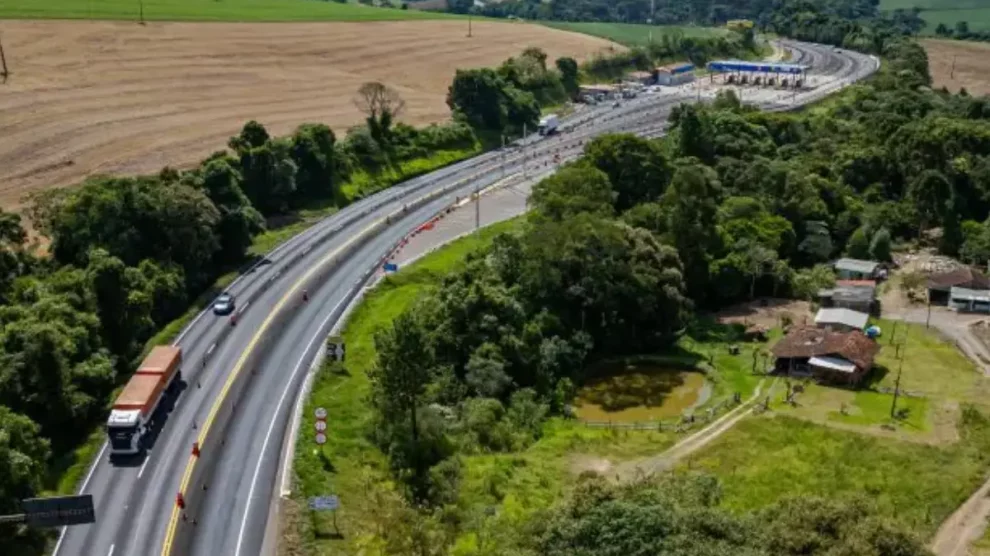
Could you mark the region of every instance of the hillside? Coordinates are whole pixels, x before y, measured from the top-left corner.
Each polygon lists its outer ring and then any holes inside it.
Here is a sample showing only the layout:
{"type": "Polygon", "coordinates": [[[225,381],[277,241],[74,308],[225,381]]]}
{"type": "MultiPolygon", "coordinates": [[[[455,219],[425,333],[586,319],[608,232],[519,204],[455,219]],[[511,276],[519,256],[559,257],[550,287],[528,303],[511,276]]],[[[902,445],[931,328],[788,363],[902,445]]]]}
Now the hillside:
{"type": "Polygon", "coordinates": [[[605,40],[535,25],[474,21],[473,38],[467,38],[465,21],[248,24],[208,23],[155,23],[142,26],[119,22],[13,21],[5,23],[2,37],[12,75],[0,97],[0,185],[0,207],[18,206],[24,194],[51,186],[70,185],[93,173],[156,173],[163,165],[189,166],[219,148],[249,120],[258,120],[276,134],[285,134],[303,122],[326,122],[340,135],[364,118],[352,102],[358,87],[366,81],[382,81],[396,88],[408,104],[401,120],[414,124],[443,121],[450,115],[444,98],[456,68],[492,66],[530,46],[544,48],[551,60],[564,54],[584,58],[613,44],[605,40]]]}

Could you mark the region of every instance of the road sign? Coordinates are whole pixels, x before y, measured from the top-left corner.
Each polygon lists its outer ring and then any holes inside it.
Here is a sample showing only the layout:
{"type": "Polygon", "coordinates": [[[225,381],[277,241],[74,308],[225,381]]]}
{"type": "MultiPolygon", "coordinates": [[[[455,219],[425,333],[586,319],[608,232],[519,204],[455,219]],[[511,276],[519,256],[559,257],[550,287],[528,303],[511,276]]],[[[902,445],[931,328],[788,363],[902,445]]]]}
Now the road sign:
{"type": "Polygon", "coordinates": [[[383,266],[383,270],[386,272],[396,272],[398,269],[398,265],[395,263],[385,263],[383,266]]]}
{"type": "Polygon", "coordinates": [[[326,438],[325,434],[321,433],[317,433],[315,437],[315,439],[316,443],[320,445],[325,444],[327,439],[326,438]]]}
{"type": "Polygon", "coordinates": [[[309,507],[314,510],[321,511],[329,511],[339,509],[339,497],[336,495],[330,495],[328,496],[318,496],[309,498],[309,507]]]}
{"type": "Polygon", "coordinates": [[[79,495],[77,496],[70,496],[26,499],[21,504],[25,514],[26,524],[37,527],[52,527],[92,523],[96,522],[92,495],[79,495]]]}
{"type": "Polygon", "coordinates": [[[327,413],[326,409],[322,407],[318,407],[314,412],[315,417],[319,420],[323,420],[327,418],[327,413]]]}
{"type": "Polygon", "coordinates": [[[320,420],[319,420],[315,422],[315,428],[317,432],[323,432],[327,429],[327,425],[326,421],[320,420]]]}

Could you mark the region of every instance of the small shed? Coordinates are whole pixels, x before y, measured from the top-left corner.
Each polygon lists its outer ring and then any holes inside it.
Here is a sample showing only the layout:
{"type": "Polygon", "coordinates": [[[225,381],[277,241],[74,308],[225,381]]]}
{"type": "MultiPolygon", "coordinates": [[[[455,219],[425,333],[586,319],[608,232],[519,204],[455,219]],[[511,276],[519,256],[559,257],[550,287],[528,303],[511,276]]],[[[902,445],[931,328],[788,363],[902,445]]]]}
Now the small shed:
{"type": "Polygon", "coordinates": [[[655,68],[655,82],[659,85],[674,86],[693,81],[695,76],[694,71],[694,64],[685,63],[681,64],[672,64],[655,68]]]}
{"type": "MultiPolygon", "coordinates": [[[[967,290],[990,290],[990,279],[984,274],[967,266],[961,266],[949,271],[935,274],[929,277],[927,286],[929,302],[938,305],[949,305],[951,296],[951,291],[956,288],[967,290]]],[[[962,291],[960,295],[966,295],[962,291]]]]}
{"type": "Polygon", "coordinates": [[[848,280],[871,280],[876,279],[881,264],[875,261],[871,261],[847,258],[842,258],[837,261],[834,266],[835,271],[839,279],[848,280]]]}
{"type": "Polygon", "coordinates": [[[880,316],[880,304],[876,297],[876,287],[874,281],[853,281],[839,280],[834,288],[819,290],[817,297],[822,307],[829,308],[846,308],[876,316],[880,316]]]}
{"type": "Polygon", "coordinates": [[[820,328],[843,332],[855,330],[863,330],[866,326],[870,315],[866,313],[845,308],[822,308],[817,313],[815,317],[815,325],[820,328]]]}
{"type": "Polygon", "coordinates": [[[980,290],[958,287],[951,287],[948,303],[949,307],[959,311],[970,312],[990,313],[990,290],[980,290]]]}

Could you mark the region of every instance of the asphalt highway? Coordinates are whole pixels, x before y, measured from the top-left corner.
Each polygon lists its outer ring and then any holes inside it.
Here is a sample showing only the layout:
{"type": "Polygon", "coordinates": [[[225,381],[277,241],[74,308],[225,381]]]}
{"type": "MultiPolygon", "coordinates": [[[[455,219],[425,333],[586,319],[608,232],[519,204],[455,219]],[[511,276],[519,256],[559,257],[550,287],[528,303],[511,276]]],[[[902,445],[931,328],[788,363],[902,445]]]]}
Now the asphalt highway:
{"type": "MultiPolygon", "coordinates": [[[[183,348],[185,388],[145,458],[113,464],[103,451],[83,483],[81,492],[93,494],[98,519],[94,525],[68,527],[59,541],[54,553],[72,555],[153,555],[161,552],[192,444],[238,359],[258,335],[268,315],[281,301],[295,308],[292,318],[284,324],[252,370],[251,382],[238,402],[236,417],[224,434],[224,443],[201,457],[219,458],[199,515],[197,531],[187,551],[193,554],[260,554],[279,467],[279,455],[294,398],[310,362],[336,315],[395,243],[457,199],[507,178],[539,175],[553,170],[555,155],[566,161],[579,155],[588,138],[611,131],[627,131],[652,136],[662,133],[669,110],[680,102],[712,98],[698,86],[669,94],[642,95],[615,108],[604,105],[589,107],[564,120],[562,134],[555,138],[528,137],[512,148],[486,154],[410,181],[359,201],[282,245],[228,288],[238,297],[240,316],[235,328],[226,319],[204,311],[175,342],[183,348]],[[426,192],[460,183],[458,187],[419,208],[408,212],[342,262],[304,303],[297,290],[285,300],[307,269],[379,219],[426,192]]],[[[787,41],[783,45],[793,53],[790,61],[812,65],[816,76],[852,81],[873,72],[869,56],[787,41]]],[[[753,102],[768,109],[785,109],[817,97],[813,93],[785,94],[756,92],[753,102]]]]}

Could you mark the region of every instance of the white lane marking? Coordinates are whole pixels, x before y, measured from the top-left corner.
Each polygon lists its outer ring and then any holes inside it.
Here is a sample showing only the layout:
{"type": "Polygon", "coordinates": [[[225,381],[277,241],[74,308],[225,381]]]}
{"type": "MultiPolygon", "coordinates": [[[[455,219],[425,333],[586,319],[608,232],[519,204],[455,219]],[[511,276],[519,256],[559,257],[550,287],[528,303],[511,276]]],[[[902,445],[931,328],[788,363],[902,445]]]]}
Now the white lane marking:
{"type": "Polygon", "coordinates": [[[112,556],[113,553],[116,545],[112,544],[111,545],[107,554],[107,556],[112,556]]]}
{"type": "MultiPolygon", "coordinates": [[[[104,443],[99,453],[94,460],[82,484],[77,493],[83,493],[87,487],[97,467],[101,461],[108,446],[107,442],[104,443]]],[[[58,539],[51,556],[56,556],[64,539],[66,532],[66,527],[63,526],[60,531],[58,539]]]]}
{"type": "Polygon", "coordinates": [[[267,431],[253,475],[243,518],[241,523],[235,552],[235,556],[240,556],[248,519],[261,466],[269,443],[274,430],[275,423],[297,374],[302,367],[307,354],[315,342],[323,336],[323,329],[346,298],[345,295],[327,315],[318,328],[317,332],[308,343],[294,369],[281,396],[267,431]]]}
{"type": "Polygon", "coordinates": [[[137,478],[141,478],[145,469],[151,458],[150,454],[146,454],[145,460],[141,467],[137,476],[137,478]]]}

